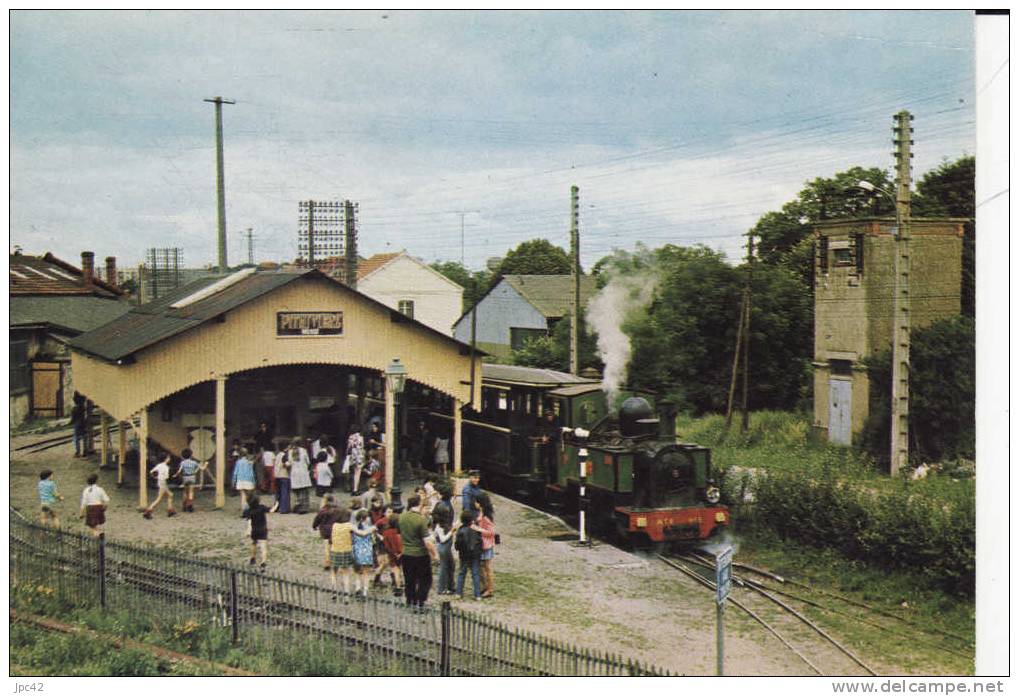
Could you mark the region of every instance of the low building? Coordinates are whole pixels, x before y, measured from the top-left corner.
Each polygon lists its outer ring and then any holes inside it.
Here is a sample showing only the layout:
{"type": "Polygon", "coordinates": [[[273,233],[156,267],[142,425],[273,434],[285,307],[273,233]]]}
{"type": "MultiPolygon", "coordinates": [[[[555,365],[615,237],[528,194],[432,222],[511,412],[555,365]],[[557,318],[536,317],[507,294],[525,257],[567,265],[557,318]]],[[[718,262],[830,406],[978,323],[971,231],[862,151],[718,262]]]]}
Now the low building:
{"type": "MultiPolygon", "coordinates": [[[[883,218],[829,221],[815,227],[815,264],[814,427],[825,432],[830,443],[849,445],[862,430],[869,412],[870,386],[864,359],[891,348],[895,278],[895,220],[883,218]]],[[[910,330],[922,328],[937,320],[960,314],[963,219],[914,218],[910,224],[910,330]]]]}
{"type": "MultiPolygon", "coordinates": [[[[469,343],[472,337],[473,322],[476,346],[502,362],[509,362],[513,351],[522,348],[528,339],[548,335],[555,323],[570,314],[572,305],[572,275],[506,275],[470,309],[455,322],[453,334],[458,340],[469,343]],[[471,315],[476,309],[476,321],[471,315]]],[[[580,297],[582,309],[597,291],[595,278],[583,275],[580,280],[580,297]]]]}
{"type": "Polygon", "coordinates": [[[451,335],[453,324],[461,314],[463,303],[463,288],[425,263],[411,256],[405,251],[380,254],[358,261],[357,274],[357,290],[390,307],[447,335],[451,335]]]}
{"type": "MultiPolygon", "coordinates": [[[[31,418],[62,418],[70,414],[74,389],[68,342],[75,337],[115,319],[130,310],[131,306],[125,299],[125,293],[114,283],[102,280],[94,267],[93,252],[84,252],[80,269],[48,253],[40,257],[16,253],[9,256],[10,348],[9,422],[12,428],[31,418]]],[[[104,275],[108,278],[117,278],[116,259],[108,256],[104,275]]]]}

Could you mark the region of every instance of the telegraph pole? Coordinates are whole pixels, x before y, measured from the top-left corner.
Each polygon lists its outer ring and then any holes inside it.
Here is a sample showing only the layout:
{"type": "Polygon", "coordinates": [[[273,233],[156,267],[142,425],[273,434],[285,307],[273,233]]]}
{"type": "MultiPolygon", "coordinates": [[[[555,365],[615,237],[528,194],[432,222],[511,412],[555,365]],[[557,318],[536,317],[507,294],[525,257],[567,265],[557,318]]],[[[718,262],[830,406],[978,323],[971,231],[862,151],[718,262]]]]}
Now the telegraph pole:
{"type": "Polygon", "coordinates": [[[357,283],[357,244],[356,221],[355,215],[356,205],[349,200],[344,200],[343,205],[344,213],[345,245],[344,249],[345,257],[345,281],[348,287],[356,289],[357,283]]]}
{"type": "Polygon", "coordinates": [[[579,373],[579,320],[581,308],[580,303],[580,262],[579,239],[579,188],[574,185],[571,189],[570,242],[571,250],[572,302],[572,315],[570,345],[570,372],[575,375],[579,373]]]}
{"type": "Polygon", "coordinates": [[[895,124],[893,129],[897,166],[896,189],[896,222],[893,300],[890,471],[892,477],[908,465],[909,445],[909,369],[910,347],[910,256],[909,252],[911,204],[912,115],[904,109],[894,116],[895,124]]]}
{"type": "Polygon", "coordinates": [[[217,190],[218,212],[218,272],[224,275],[227,271],[227,253],[226,230],[224,174],[223,139],[222,120],[222,104],[236,104],[232,101],[218,96],[204,101],[215,104],[217,159],[217,190]]]}
{"type": "Polygon", "coordinates": [[[464,253],[465,241],[465,216],[468,214],[476,214],[481,211],[475,210],[456,210],[458,211],[452,211],[460,217],[460,237],[461,257],[460,262],[461,266],[465,266],[465,257],[464,253]]]}
{"type": "Polygon", "coordinates": [[[308,200],[308,266],[312,269],[314,266],[314,220],[315,200],[308,200]]]}
{"type": "Polygon", "coordinates": [[[752,230],[748,235],[748,265],[745,296],[746,300],[744,314],[744,325],[742,402],[742,425],[741,430],[745,434],[749,431],[748,389],[749,375],[749,356],[750,334],[752,299],[752,281],[754,261],[754,241],[752,230]]]}

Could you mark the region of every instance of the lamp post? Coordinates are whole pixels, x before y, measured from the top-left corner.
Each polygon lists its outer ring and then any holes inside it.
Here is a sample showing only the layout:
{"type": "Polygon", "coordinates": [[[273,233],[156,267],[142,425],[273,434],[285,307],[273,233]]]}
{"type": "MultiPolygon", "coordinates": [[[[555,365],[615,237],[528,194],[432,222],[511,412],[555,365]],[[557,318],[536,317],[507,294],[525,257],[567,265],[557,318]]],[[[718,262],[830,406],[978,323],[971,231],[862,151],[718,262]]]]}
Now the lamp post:
{"type": "Polygon", "coordinates": [[[397,448],[396,402],[399,396],[403,392],[406,380],[407,370],[398,358],[394,358],[387,366],[384,372],[386,381],[387,398],[385,402],[386,408],[385,421],[386,425],[385,468],[385,480],[386,492],[389,493],[391,502],[395,505],[399,502],[394,498],[400,494],[399,489],[394,487],[395,459],[397,448]]]}
{"type": "Polygon", "coordinates": [[[908,464],[908,399],[908,374],[904,374],[909,358],[909,290],[908,253],[909,232],[906,225],[910,207],[908,182],[903,193],[900,185],[900,195],[896,195],[867,181],[861,180],[856,184],[859,188],[872,193],[881,193],[894,205],[895,211],[893,303],[891,335],[892,349],[892,367],[890,401],[890,475],[895,475],[908,464]]]}

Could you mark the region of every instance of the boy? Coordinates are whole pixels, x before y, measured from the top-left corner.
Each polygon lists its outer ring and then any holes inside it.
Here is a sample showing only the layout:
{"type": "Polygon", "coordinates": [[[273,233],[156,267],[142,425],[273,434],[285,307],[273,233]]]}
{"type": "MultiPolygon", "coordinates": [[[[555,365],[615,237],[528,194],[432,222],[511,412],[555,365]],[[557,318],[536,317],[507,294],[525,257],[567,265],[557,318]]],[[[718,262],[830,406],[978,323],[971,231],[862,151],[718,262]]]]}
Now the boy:
{"type": "Polygon", "coordinates": [[[158,495],[151,505],[143,511],[143,517],[147,519],[152,519],[152,512],[165,497],[167,500],[167,516],[171,517],[175,515],[176,511],[173,504],[173,494],[169,487],[168,482],[170,475],[170,466],[171,456],[168,452],[162,461],[150,470],[149,474],[157,479],[158,495]]]}
{"type": "Polygon", "coordinates": [[[471,570],[474,599],[479,602],[481,598],[480,569],[480,563],[482,547],[481,535],[474,526],[476,513],[465,509],[460,515],[460,525],[455,535],[454,546],[459,556],[460,565],[457,577],[456,593],[462,599],[467,569],[471,570]]]}
{"type": "Polygon", "coordinates": [[[56,528],[60,526],[59,518],[55,509],[56,500],[64,501],[63,496],[58,495],[56,491],[56,485],[51,477],[53,473],[52,470],[46,469],[39,473],[38,491],[40,502],[40,523],[44,526],[48,524],[56,528]]]}
{"type": "Polygon", "coordinates": [[[267,516],[270,512],[268,508],[260,503],[260,496],[252,491],[248,500],[248,505],[241,515],[250,520],[251,554],[249,562],[253,567],[256,563],[256,550],[260,553],[261,560],[260,565],[260,570],[265,573],[268,551],[268,533],[267,516]]]}
{"type": "Polygon", "coordinates": [[[105,523],[105,512],[110,500],[105,491],[97,485],[98,474],[90,474],[87,479],[87,485],[82,493],[80,509],[80,516],[85,519],[85,523],[94,537],[103,537],[104,533],[102,527],[105,523]]]}
{"type": "Polygon", "coordinates": [[[196,483],[197,473],[200,467],[199,463],[192,458],[192,451],[186,448],[181,451],[182,460],[175,475],[181,477],[182,482],[184,489],[184,494],[183,508],[185,512],[193,512],[194,488],[196,483]]]}

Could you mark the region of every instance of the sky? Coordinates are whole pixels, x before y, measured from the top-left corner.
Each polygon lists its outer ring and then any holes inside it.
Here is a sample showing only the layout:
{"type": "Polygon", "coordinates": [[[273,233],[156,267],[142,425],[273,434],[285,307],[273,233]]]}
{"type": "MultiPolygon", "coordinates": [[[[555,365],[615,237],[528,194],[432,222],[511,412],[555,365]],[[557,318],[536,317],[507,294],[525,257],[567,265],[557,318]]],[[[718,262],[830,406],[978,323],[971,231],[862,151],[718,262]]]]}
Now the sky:
{"type": "Polygon", "coordinates": [[[358,203],[359,250],[364,255],[403,249],[428,262],[452,259],[477,270],[527,239],[545,238],[568,249],[570,185],[579,186],[582,264],[588,268],[614,249],[703,244],[739,261],[746,232],[760,216],[795,197],[806,181],[855,166],[892,168],[892,114],[904,108],[915,114],[914,177],[975,150],[974,19],[968,11],[786,11],[494,12],[372,10],[355,12],[14,11],[10,16],[10,243],[33,255],[49,251],[77,265],[82,250],[117,257],[120,266],[138,265],[149,247],[180,247],[189,268],[216,262],[215,108],[202,100],[220,95],[237,103],[223,106],[229,263],[247,261],[246,229],[252,228],[255,260],[289,261],[297,256],[298,202],[349,199],[358,203]]]}

